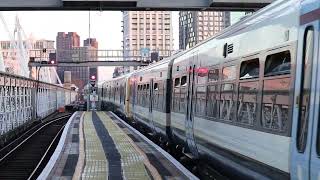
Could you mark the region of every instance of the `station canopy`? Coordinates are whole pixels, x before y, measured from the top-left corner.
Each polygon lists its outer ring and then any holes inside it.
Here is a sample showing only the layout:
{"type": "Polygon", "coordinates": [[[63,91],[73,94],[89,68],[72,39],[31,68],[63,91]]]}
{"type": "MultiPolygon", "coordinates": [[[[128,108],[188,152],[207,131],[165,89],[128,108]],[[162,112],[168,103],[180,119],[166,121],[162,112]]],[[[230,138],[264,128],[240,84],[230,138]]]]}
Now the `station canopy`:
{"type": "Polygon", "coordinates": [[[238,11],[246,10],[250,11],[258,9],[263,7],[276,0],[99,0],[101,1],[93,0],[28,0],[0,0],[0,10],[4,11],[17,10],[203,10],[231,10],[238,11]]]}

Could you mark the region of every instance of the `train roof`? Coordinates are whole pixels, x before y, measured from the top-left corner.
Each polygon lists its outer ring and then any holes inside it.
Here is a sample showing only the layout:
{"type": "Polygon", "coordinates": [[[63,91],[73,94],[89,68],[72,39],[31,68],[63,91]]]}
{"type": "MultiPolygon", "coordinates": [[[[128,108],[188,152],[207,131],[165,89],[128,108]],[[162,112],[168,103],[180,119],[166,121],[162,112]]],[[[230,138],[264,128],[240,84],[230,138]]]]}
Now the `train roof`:
{"type": "Polygon", "coordinates": [[[179,55],[182,56],[191,52],[196,52],[199,48],[208,43],[213,41],[230,38],[243,33],[248,32],[255,28],[262,27],[264,23],[271,19],[272,18],[287,14],[294,8],[294,11],[300,11],[298,10],[300,9],[295,7],[300,6],[300,0],[278,0],[259,10],[253,14],[239,21],[233,25],[225,29],[213,36],[199,43],[193,47],[184,51],[179,55]]]}
{"type": "Polygon", "coordinates": [[[150,64],[151,65],[146,66],[146,67],[139,70],[133,71],[132,74],[137,74],[141,72],[144,72],[149,71],[161,65],[165,64],[169,65],[172,64],[172,60],[176,58],[177,57],[179,57],[182,53],[183,55],[183,51],[179,52],[177,52],[177,53],[169,57],[165,58],[162,60],[158,62],[150,64]]]}
{"type": "Polygon", "coordinates": [[[128,73],[124,75],[114,78],[113,78],[109,80],[104,81],[102,84],[103,85],[107,83],[108,83],[121,80],[125,78],[127,78],[131,76],[132,72],[130,73],[128,73]]]}
{"type": "Polygon", "coordinates": [[[132,72],[111,80],[111,81],[124,78],[122,77],[129,77],[132,75],[151,70],[160,65],[167,64],[169,65],[173,63],[175,59],[188,53],[198,49],[198,48],[211,41],[216,40],[222,39],[234,36],[251,30],[248,28],[257,26],[265,21],[278,14],[285,14],[284,9],[288,12],[291,7],[295,7],[300,4],[300,0],[278,0],[263,8],[259,10],[253,14],[241,20],[235,24],[223,30],[219,33],[214,36],[207,39],[193,47],[187,50],[177,53],[158,62],[151,64],[144,68],[132,72]]]}
{"type": "MultiPolygon", "coordinates": [[[[233,25],[226,28],[215,35],[199,43],[193,47],[189,49],[184,51],[184,53],[186,53],[208,42],[209,41],[216,39],[223,39],[245,31],[248,27],[256,25],[262,22],[267,19],[269,19],[271,14],[275,14],[280,13],[278,8],[275,8],[285,4],[288,7],[296,6],[301,1],[295,0],[278,0],[259,10],[251,15],[244,18],[233,25]]],[[[280,14],[284,13],[286,12],[280,12],[282,13],[280,14]]]]}

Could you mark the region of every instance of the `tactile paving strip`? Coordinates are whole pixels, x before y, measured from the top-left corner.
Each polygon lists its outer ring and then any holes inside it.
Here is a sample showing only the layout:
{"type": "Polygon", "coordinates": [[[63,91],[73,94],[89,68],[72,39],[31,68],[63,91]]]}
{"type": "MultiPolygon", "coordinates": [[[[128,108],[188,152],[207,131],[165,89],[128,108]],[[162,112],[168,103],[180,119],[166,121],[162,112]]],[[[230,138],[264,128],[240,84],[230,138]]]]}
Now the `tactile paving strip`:
{"type": "Polygon", "coordinates": [[[96,131],[92,121],[92,113],[90,112],[86,112],[84,116],[84,120],[83,122],[84,128],[85,150],[85,165],[82,174],[82,179],[107,179],[108,172],[107,165],[108,167],[108,162],[105,156],[105,154],[102,145],[98,136],[96,133],[96,131]]]}
{"type": "Polygon", "coordinates": [[[97,114],[108,131],[114,142],[118,150],[121,155],[122,169],[123,171],[124,179],[135,180],[151,179],[146,168],[144,163],[145,157],[139,153],[131,143],[127,136],[105,113],[101,112],[97,112],[97,114]]]}
{"type": "Polygon", "coordinates": [[[114,179],[121,180],[123,179],[122,170],[121,160],[121,156],[109,132],[103,124],[99,117],[98,117],[96,112],[92,112],[92,120],[97,134],[103,147],[104,153],[108,162],[108,170],[109,174],[108,175],[108,179],[114,179]]]}

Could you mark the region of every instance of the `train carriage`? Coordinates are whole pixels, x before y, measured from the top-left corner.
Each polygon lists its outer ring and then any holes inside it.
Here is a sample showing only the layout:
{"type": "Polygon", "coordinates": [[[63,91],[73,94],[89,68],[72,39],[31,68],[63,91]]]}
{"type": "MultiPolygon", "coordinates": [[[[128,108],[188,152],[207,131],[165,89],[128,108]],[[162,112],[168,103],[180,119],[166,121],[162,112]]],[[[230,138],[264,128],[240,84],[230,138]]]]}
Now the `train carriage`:
{"type": "Polygon", "coordinates": [[[183,146],[183,153],[191,158],[212,166],[221,172],[233,178],[256,179],[318,179],[320,175],[319,116],[320,86],[318,82],[320,63],[318,63],[319,46],[320,0],[278,0],[268,6],[202,43],[186,51],[168,59],[132,73],[129,77],[126,88],[129,104],[126,113],[130,112],[135,120],[145,125],[152,134],[160,134],[166,136],[172,144],[183,146]],[[164,109],[159,109],[159,103],[164,109]]]}
{"type": "Polygon", "coordinates": [[[127,113],[126,112],[126,101],[127,95],[126,97],[127,89],[127,85],[128,77],[130,76],[121,76],[123,77],[116,78],[106,82],[102,84],[103,88],[103,91],[102,89],[103,95],[102,99],[103,103],[103,108],[107,109],[108,110],[112,110],[118,112],[126,117],[127,113]]]}
{"type": "Polygon", "coordinates": [[[171,119],[172,125],[171,127],[176,141],[184,143],[183,146],[188,147],[184,151],[195,158],[207,159],[228,174],[235,171],[239,177],[261,177],[265,176],[278,179],[289,178],[289,168],[291,125],[291,117],[293,98],[293,80],[298,32],[299,9],[289,1],[278,1],[211,39],[187,51],[182,55],[173,60],[172,77],[173,82],[171,119]],[[231,159],[238,163],[230,163],[231,159]],[[218,151],[221,147],[225,151],[218,151]],[[236,167],[230,168],[233,164],[236,167]]]}
{"type": "Polygon", "coordinates": [[[169,111],[170,113],[170,94],[169,90],[171,85],[171,76],[170,71],[168,71],[171,59],[167,59],[160,62],[155,65],[151,65],[132,74],[130,82],[132,83],[132,97],[130,110],[134,120],[143,123],[147,130],[153,135],[164,137],[168,142],[168,137],[171,137],[169,111]]]}

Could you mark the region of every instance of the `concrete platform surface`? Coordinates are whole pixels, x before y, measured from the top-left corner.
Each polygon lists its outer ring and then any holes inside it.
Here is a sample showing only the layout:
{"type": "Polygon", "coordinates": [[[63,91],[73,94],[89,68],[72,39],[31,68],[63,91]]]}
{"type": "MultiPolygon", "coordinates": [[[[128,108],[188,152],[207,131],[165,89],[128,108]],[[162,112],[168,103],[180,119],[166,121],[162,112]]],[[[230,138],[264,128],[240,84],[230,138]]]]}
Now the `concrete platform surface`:
{"type": "Polygon", "coordinates": [[[38,179],[108,179],[115,180],[130,179],[134,180],[155,179],[198,179],[172,157],[122,120],[111,112],[94,111],[92,112],[78,112],[74,113],[67,123],[58,145],[53,155],[38,179]]]}

